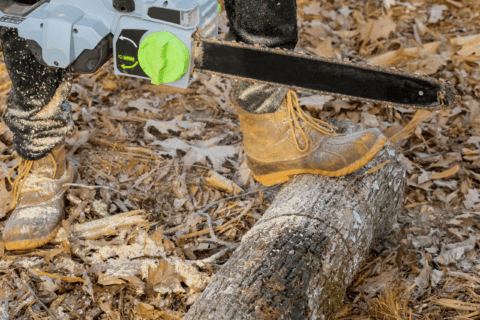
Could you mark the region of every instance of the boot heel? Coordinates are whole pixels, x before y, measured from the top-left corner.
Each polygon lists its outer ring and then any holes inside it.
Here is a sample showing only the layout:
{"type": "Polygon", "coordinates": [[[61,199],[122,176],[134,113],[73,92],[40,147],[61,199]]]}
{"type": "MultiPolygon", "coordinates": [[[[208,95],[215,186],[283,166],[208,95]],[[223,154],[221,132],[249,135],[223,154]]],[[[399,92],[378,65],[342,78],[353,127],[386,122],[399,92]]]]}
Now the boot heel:
{"type": "Polygon", "coordinates": [[[270,186],[282,183],[289,181],[292,177],[291,175],[272,174],[272,175],[261,176],[257,176],[253,175],[254,178],[265,186],[270,186]]]}

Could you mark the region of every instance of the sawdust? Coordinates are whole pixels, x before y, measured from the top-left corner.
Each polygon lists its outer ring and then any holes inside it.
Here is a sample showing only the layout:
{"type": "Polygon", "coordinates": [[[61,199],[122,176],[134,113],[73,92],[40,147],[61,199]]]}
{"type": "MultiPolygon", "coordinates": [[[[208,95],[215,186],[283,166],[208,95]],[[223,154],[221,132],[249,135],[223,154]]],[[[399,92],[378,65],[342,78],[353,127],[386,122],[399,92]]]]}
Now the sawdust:
{"type": "Polygon", "coordinates": [[[17,265],[27,269],[38,265],[42,264],[43,260],[40,258],[36,257],[32,257],[24,260],[14,262],[17,265]]]}
{"type": "Polygon", "coordinates": [[[175,267],[175,271],[179,274],[184,278],[186,284],[190,287],[194,288],[198,291],[203,291],[208,284],[212,279],[211,277],[206,277],[203,273],[199,272],[196,268],[190,265],[185,264],[182,260],[176,259],[174,262],[175,267]]]}
{"type": "MultiPolygon", "coordinates": [[[[40,208],[38,207],[28,207],[16,208],[18,209],[22,209],[17,211],[16,217],[19,219],[24,219],[25,221],[29,221],[34,218],[37,218],[42,217],[46,218],[50,215],[54,214],[57,211],[55,207],[54,207],[45,206],[40,208]]],[[[24,225],[23,228],[28,228],[32,226],[24,225]]]]}

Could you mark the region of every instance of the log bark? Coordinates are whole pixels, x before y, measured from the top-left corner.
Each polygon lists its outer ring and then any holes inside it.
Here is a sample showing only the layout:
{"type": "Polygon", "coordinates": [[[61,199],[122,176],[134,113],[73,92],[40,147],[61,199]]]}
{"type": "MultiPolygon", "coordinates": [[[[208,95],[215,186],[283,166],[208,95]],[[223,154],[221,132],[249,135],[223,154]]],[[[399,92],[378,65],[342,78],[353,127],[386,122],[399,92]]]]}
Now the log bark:
{"type": "MultiPolygon", "coordinates": [[[[244,236],[240,245],[186,314],[183,320],[220,319],[333,319],[342,302],[346,289],[368,255],[369,249],[376,240],[390,236],[401,207],[406,183],[405,172],[400,156],[388,141],[386,147],[365,167],[345,177],[331,178],[308,174],[299,175],[284,185],[269,208],[253,228],[244,236]]],[[[359,127],[340,121],[337,125],[347,132],[358,131],[359,127]]]]}

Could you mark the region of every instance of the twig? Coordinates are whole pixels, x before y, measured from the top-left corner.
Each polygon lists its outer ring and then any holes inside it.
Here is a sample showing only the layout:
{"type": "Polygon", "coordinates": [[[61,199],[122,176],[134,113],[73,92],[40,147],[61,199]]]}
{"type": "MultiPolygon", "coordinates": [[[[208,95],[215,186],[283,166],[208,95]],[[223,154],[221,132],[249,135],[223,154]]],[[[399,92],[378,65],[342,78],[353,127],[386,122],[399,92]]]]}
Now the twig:
{"type": "Polygon", "coordinates": [[[346,56],[351,58],[360,60],[365,62],[369,62],[368,60],[360,56],[350,53],[349,53],[345,51],[341,52],[346,56]]]}
{"type": "Polygon", "coordinates": [[[276,185],[268,187],[262,189],[262,188],[252,191],[243,193],[233,196],[225,198],[220,199],[208,205],[198,213],[198,214],[202,215],[205,211],[209,209],[215,205],[225,200],[228,200],[244,196],[262,191],[262,192],[271,189],[272,189],[277,186],[276,185]]]}
{"type": "MultiPolygon", "coordinates": [[[[268,187],[266,188],[257,190],[244,193],[234,196],[221,199],[214,202],[208,205],[203,209],[197,213],[197,214],[207,218],[208,226],[209,224],[210,234],[211,238],[219,244],[221,244],[227,246],[235,246],[237,245],[227,242],[226,242],[217,238],[214,231],[212,220],[208,213],[206,213],[206,211],[215,205],[221,202],[221,201],[228,200],[249,194],[254,193],[261,191],[263,191],[273,187],[268,187]]],[[[242,214],[246,213],[251,206],[246,210],[242,214]]]]}
{"type": "Polygon", "coordinates": [[[203,210],[198,213],[198,214],[207,218],[208,223],[210,232],[211,240],[217,244],[222,245],[224,245],[228,247],[235,246],[235,244],[231,243],[218,239],[215,233],[213,226],[212,220],[208,213],[205,212],[206,209],[203,210]]]}
{"type": "Polygon", "coordinates": [[[89,186],[81,184],[70,183],[66,183],[62,185],[65,186],[82,187],[84,188],[91,189],[101,188],[110,190],[121,194],[124,195],[124,193],[123,191],[115,190],[115,189],[103,186],[89,186]]]}
{"type": "Polygon", "coordinates": [[[23,281],[27,287],[33,295],[38,303],[45,309],[54,320],[56,320],[55,316],[51,313],[51,312],[46,306],[37,296],[34,291],[29,285],[26,281],[23,281]]]}
{"type": "Polygon", "coordinates": [[[3,306],[4,308],[4,310],[2,311],[0,311],[0,319],[3,320],[7,320],[9,319],[8,310],[8,298],[9,294],[8,292],[5,298],[5,301],[2,306],[2,302],[0,302],[0,307],[3,306]]]}
{"type": "Polygon", "coordinates": [[[208,239],[207,239],[200,238],[196,240],[201,243],[211,243],[219,245],[224,245],[228,247],[231,246],[237,246],[237,244],[226,242],[221,240],[217,238],[213,239],[212,238],[208,239]]]}
{"type": "Polygon", "coordinates": [[[228,246],[222,250],[217,253],[213,255],[208,258],[202,260],[196,261],[193,262],[197,264],[199,263],[201,264],[208,263],[212,263],[216,262],[216,260],[225,254],[236,249],[239,246],[237,245],[231,245],[233,246],[228,246]]]}

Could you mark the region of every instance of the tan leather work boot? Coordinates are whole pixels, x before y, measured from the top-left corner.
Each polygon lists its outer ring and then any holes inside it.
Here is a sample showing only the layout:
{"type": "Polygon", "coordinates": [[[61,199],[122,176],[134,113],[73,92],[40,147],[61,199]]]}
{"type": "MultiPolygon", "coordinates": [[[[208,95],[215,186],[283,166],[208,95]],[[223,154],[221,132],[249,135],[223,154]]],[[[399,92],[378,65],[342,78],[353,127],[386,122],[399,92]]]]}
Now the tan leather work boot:
{"type": "Polygon", "coordinates": [[[278,110],[273,113],[257,114],[249,113],[234,103],[239,117],[244,138],[244,149],[247,156],[247,164],[256,180],[260,181],[263,185],[268,186],[288,181],[296,174],[309,173],[333,177],[346,175],[366,165],[382,149],[386,142],[386,138],[378,129],[371,129],[347,135],[334,134],[335,127],[307,115],[299,106],[295,92],[289,91],[278,110]],[[293,108],[292,102],[297,108],[293,108]]]}
{"type": "Polygon", "coordinates": [[[22,159],[18,165],[19,173],[13,184],[14,201],[8,211],[15,209],[6,223],[3,235],[3,239],[7,250],[30,249],[44,245],[55,237],[65,213],[64,197],[65,193],[64,184],[75,182],[78,177],[78,172],[66,159],[65,143],[61,143],[55,147],[49,155],[37,161],[29,161],[22,159]]]}

